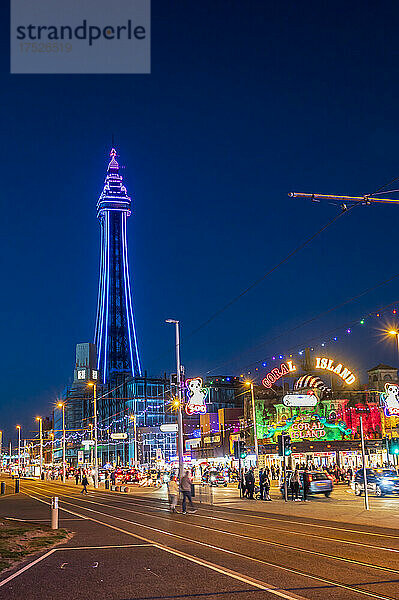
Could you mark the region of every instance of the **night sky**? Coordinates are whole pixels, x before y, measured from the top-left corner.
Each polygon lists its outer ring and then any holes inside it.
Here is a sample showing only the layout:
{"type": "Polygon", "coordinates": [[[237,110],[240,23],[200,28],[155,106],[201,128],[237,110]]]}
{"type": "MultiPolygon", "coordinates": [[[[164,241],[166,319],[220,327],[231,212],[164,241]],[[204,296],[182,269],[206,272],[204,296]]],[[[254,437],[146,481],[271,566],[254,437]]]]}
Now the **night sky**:
{"type": "Polygon", "coordinates": [[[24,437],[35,427],[34,416],[49,414],[57,395],[72,378],[76,343],[93,340],[98,276],[99,229],[95,208],[105,175],[113,133],[128,190],[134,197],[134,212],[129,221],[131,272],[134,284],[134,303],[142,361],[149,374],[157,376],[174,368],[174,328],[164,324],[165,318],[180,318],[182,325],[182,360],[189,375],[257,373],[252,370],[268,357],[339,335],[338,342],[326,344],[327,353],[341,358],[359,374],[380,362],[398,365],[393,339],[384,342],[378,329],[395,322],[395,316],[370,319],[343,336],[344,325],[399,299],[399,278],[350,304],[290,333],[294,326],[397,273],[398,206],[358,207],[344,216],[304,250],[196,334],[189,334],[337,213],[338,207],[288,198],[289,190],[362,195],[398,176],[399,10],[398,2],[286,2],[206,0],[199,2],[152,0],[152,75],[33,76],[9,74],[8,14],[2,2],[1,90],[2,182],[1,256],[2,292],[0,297],[2,385],[0,423],[7,441],[21,422],[24,437]]]}

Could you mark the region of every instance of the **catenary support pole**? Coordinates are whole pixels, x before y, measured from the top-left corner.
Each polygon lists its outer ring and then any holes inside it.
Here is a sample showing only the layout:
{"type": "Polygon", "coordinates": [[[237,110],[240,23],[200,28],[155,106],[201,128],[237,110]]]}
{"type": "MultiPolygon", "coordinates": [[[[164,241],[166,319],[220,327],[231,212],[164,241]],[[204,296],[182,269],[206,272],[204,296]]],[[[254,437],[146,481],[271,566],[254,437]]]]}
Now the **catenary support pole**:
{"type": "Polygon", "coordinates": [[[362,415],[361,417],[360,415],[360,424],[361,442],[362,456],[363,466],[364,486],[365,502],[365,506],[366,510],[369,510],[368,486],[367,477],[366,459],[365,452],[364,436],[362,415]]]}

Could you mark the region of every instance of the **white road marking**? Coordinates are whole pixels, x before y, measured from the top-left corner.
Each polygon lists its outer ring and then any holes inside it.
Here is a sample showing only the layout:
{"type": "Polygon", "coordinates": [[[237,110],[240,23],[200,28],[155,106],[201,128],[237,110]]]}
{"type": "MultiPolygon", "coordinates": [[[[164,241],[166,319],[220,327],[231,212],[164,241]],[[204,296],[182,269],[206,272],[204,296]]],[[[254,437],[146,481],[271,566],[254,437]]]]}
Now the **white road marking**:
{"type": "MultiPolygon", "coordinates": [[[[126,519],[107,514],[100,511],[84,507],[80,507],[81,509],[99,514],[109,518],[113,518],[130,524],[156,531],[164,535],[171,536],[193,543],[203,546],[250,561],[295,574],[307,578],[322,582],[331,586],[346,589],[356,593],[381,600],[395,600],[392,598],[383,596],[341,583],[336,582],[317,576],[309,574],[287,567],[255,558],[249,556],[196,540],[190,539],[183,536],[148,526],[126,519]]],[[[205,565],[206,561],[201,561],[195,557],[178,551],[162,544],[120,528],[91,517],[87,517],[87,519],[102,525],[126,534],[146,541],[152,544],[153,546],[200,564],[203,562],[205,566],[208,566],[214,570],[223,569],[227,574],[236,572],[230,572],[227,568],[218,566],[211,563],[205,565]]],[[[294,595],[290,596],[275,593],[281,597],[297,600],[309,600],[302,597],[294,595]]],[[[243,580],[242,577],[251,584],[251,579],[238,573],[236,579],[243,580]]],[[[45,504],[50,505],[50,503],[33,496],[29,496],[45,504]]],[[[73,506],[77,506],[71,502],[63,501],[67,504],[73,506]]],[[[63,509],[72,514],[78,514],[67,509],[63,509]]],[[[270,586],[266,590],[274,594],[270,586]]],[[[52,498],[45,494],[39,494],[45,497],[52,498]]]]}
{"type": "MultiPolygon", "coordinates": [[[[197,524],[190,523],[191,526],[226,535],[250,540],[267,545],[270,545],[318,556],[322,556],[330,559],[349,563],[398,574],[398,570],[352,559],[328,554],[318,551],[311,550],[304,548],[272,541],[248,535],[231,532],[221,529],[212,528],[197,524]]],[[[120,507],[116,507],[109,504],[105,504],[91,500],[82,498],[83,501],[93,504],[144,516],[148,516],[149,513],[139,511],[120,507]]],[[[399,552],[399,550],[388,548],[378,548],[382,550],[392,552],[399,552]]],[[[151,517],[164,520],[164,517],[155,514],[151,517]]],[[[113,515],[107,515],[116,519],[113,515]]],[[[71,499],[76,499],[73,495],[71,499]]],[[[183,523],[183,521],[178,521],[178,523],[183,523]]],[[[145,525],[140,525],[143,527],[148,527],[145,525]]],[[[70,497],[65,494],[64,497],[70,497]]]]}
{"type": "Polygon", "coordinates": [[[32,562],[22,568],[18,571],[0,582],[0,587],[4,586],[6,584],[21,574],[40,562],[55,552],[55,549],[51,550],[32,562]]]}

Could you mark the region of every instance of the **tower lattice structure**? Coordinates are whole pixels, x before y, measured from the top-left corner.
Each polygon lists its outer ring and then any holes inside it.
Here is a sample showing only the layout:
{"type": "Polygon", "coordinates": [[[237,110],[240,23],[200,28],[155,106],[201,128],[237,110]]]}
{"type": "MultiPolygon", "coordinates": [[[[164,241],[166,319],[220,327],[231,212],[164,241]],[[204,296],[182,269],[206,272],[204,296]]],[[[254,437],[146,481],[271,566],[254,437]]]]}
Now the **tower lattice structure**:
{"type": "Polygon", "coordinates": [[[100,222],[101,232],[101,248],[99,284],[95,339],[97,350],[97,365],[103,384],[112,381],[119,375],[141,376],[141,370],[132,303],[128,253],[127,230],[127,219],[131,214],[131,199],[127,193],[116,157],[116,150],[112,148],[103,190],[97,204],[97,216],[100,222]]]}

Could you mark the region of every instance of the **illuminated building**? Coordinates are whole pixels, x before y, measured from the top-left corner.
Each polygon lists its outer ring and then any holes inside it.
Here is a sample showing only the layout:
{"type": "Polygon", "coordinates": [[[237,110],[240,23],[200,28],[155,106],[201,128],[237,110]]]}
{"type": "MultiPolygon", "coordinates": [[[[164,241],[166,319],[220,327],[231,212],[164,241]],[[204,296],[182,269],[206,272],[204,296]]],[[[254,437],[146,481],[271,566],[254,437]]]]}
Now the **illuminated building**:
{"type": "Polygon", "coordinates": [[[131,199],[127,194],[116,158],[116,151],[113,147],[110,154],[111,159],[108,166],[104,187],[97,204],[97,216],[100,222],[101,234],[100,269],[97,312],[95,332],[95,342],[97,349],[97,368],[100,373],[102,383],[122,381],[125,376],[141,376],[141,370],[132,305],[127,239],[127,219],[131,213],[131,199]]]}

